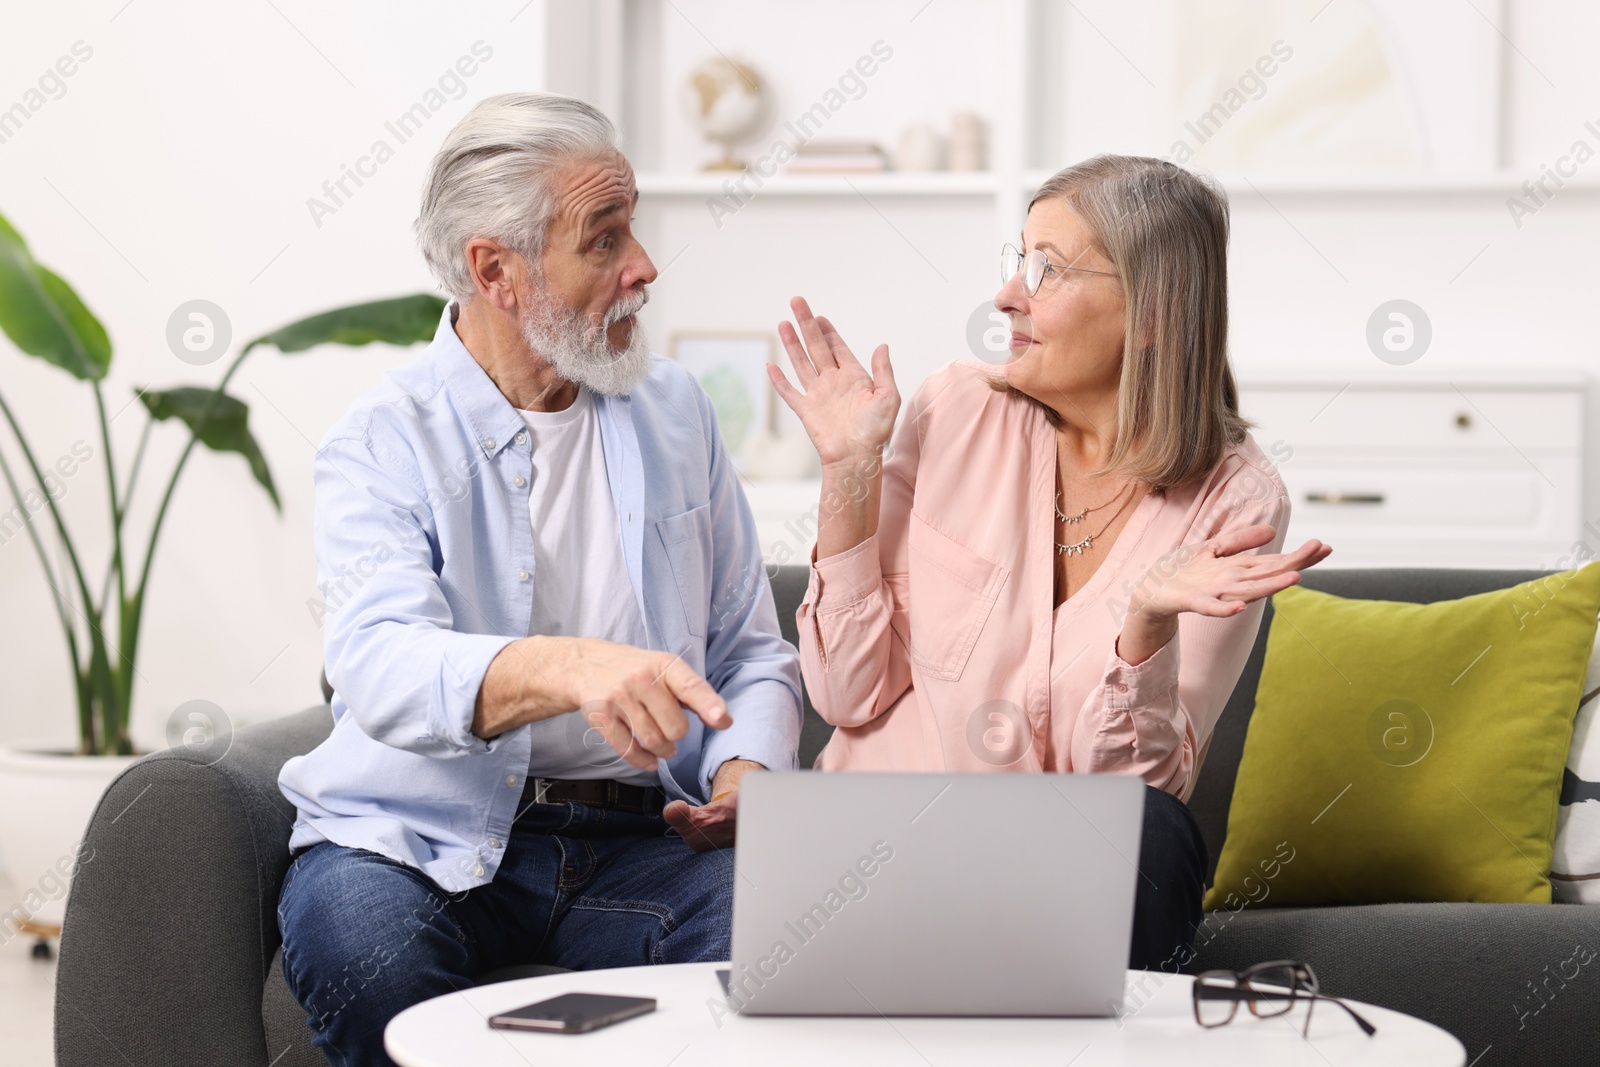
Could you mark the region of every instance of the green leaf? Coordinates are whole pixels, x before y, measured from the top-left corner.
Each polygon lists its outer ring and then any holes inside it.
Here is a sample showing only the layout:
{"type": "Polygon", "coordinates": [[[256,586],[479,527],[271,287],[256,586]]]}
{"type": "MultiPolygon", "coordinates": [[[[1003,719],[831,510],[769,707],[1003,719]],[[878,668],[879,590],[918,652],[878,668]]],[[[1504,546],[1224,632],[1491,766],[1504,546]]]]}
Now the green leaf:
{"type": "Polygon", "coordinates": [[[0,215],[0,328],[22,352],[42,358],[82,380],[99,380],[105,376],[113,353],[105,328],[87,308],[68,283],[34,259],[21,235],[0,215]]]}
{"type": "Polygon", "coordinates": [[[285,353],[300,352],[325,343],[363,345],[376,341],[403,346],[433,339],[447,301],[433,294],[416,294],[409,296],[344,307],[321,313],[282,327],[249,342],[244,351],[266,343],[285,353]]]}
{"type": "Polygon", "coordinates": [[[177,418],[198,434],[199,442],[216,451],[239,453],[245,457],[255,478],[269,494],[276,510],[281,513],[281,504],[263,454],[248,428],[248,404],[226,394],[217,397],[204,426],[200,428],[200,419],[213,395],[214,389],[199,387],[178,387],[166,390],[147,390],[140,393],[140,399],[154,420],[177,418]]]}

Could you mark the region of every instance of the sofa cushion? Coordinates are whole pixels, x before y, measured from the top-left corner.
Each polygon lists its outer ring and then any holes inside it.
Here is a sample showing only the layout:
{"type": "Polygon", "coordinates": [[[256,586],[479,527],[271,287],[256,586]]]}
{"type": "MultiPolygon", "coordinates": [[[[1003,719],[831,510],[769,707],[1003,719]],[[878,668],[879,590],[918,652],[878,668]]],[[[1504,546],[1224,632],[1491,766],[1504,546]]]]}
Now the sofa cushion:
{"type": "MultiPolygon", "coordinates": [[[[1265,653],[1266,641],[1274,615],[1269,599],[1258,636],[1237,683],[1213,731],[1206,750],[1206,758],[1188,803],[1206,842],[1211,865],[1207,876],[1209,881],[1223,849],[1231,799],[1265,653]]],[[[1333,568],[1322,565],[1304,573],[1300,586],[1346,597],[1424,603],[1458,598],[1515,585],[1549,572],[1526,570],[1486,570],[1447,568],[1333,568]]]]}
{"type": "Polygon", "coordinates": [[[1600,904],[1600,635],[1597,636],[1590,658],[1563,778],[1551,875],[1554,900],[1574,903],[1600,904]]]}
{"type": "Polygon", "coordinates": [[[1207,906],[1232,906],[1233,895],[1269,906],[1427,900],[1547,902],[1557,798],[1600,605],[1600,564],[1497,591],[1428,606],[1346,598],[1294,587],[1279,593],[1221,857],[1207,906]],[[1299,857],[1268,881],[1257,867],[1286,846],[1299,857]]]}

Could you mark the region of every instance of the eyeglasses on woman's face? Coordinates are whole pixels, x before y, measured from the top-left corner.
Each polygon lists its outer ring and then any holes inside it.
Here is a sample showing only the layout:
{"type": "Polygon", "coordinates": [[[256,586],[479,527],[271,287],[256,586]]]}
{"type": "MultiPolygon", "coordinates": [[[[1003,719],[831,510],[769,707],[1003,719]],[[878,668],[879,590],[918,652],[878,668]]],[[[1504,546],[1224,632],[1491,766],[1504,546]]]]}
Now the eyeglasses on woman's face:
{"type": "Polygon", "coordinates": [[[1292,961],[1273,961],[1255,965],[1243,971],[1209,970],[1196,976],[1193,988],[1193,1002],[1196,1021],[1204,1028],[1218,1027],[1233,1020],[1242,1001],[1257,1018],[1285,1015],[1299,1002],[1306,1002],[1307,1010],[1301,1036],[1308,1036],[1311,1010],[1317,1000],[1331,1001],[1343,1008],[1368,1036],[1374,1036],[1376,1028],[1341,1000],[1320,994],[1318,980],[1309,965],[1292,961]]]}
{"type": "Polygon", "coordinates": [[[1008,243],[1002,247],[1001,285],[1008,284],[1020,271],[1027,294],[1031,297],[1036,295],[1046,277],[1061,278],[1068,272],[1090,275],[1117,277],[1115,273],[1053,263],[1042,250],[1035,248],[1026,253],[1020,251],[1013,245],[1008,243]]]}

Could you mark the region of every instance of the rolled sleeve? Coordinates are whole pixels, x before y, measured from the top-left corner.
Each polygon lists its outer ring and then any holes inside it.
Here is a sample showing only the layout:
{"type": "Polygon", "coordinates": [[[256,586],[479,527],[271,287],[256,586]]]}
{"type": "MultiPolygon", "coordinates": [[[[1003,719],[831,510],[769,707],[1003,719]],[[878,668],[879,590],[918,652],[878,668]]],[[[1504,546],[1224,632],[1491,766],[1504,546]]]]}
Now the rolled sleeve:
{"type": "Polygon", "coordinates": [[[792,712],[794,696],[785,684],[764,682],[749,687],[728,703],[732,725],[721,731],[706,731],[700,774],[701,794],[709,799],[716,771],[728,760],[740,758],[753,761],[770,770],[798,770],[799,723],[792,712]]]}
{"type": "Polygon", "coordinates": [[[395,457],[377,454],[367,439],[337,439],[323,445],[313,462],[316,498],[315,541],[319,584],[324,600],[324,644],[327,676],[338,698],[368,737],[418,755],[451,758],[493,750],[496,744],[471,734],[478,693],[490,663],[514,637],[460,632],[433,565],[435,551],[426,497],[395,457]]]}
{"type": "Polygon", "coordinates": [[[455,634],[444,649],[439,690],[429,707],[432,740],[460,751],[493,752],[504,736],[504,732],[489,739],[480,738],[472,732],[478,694],[491,663],[514,638],[491,635],[455,634]]]}

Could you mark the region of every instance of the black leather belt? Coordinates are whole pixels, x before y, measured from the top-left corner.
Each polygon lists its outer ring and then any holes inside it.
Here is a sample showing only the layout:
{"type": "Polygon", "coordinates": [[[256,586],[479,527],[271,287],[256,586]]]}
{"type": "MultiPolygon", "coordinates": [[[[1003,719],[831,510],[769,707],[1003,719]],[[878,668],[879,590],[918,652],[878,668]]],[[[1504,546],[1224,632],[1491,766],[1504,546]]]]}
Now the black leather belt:
{"type": "Polygon", "coordinates": [[[574,802],[593,807],[647,815],[659,815],[667,802],[664,792],[657,786],[640,786],[609,779],[571,780],[530,777],[526,781],[522,797],[524,803],[551,803],[574,802]]]}

